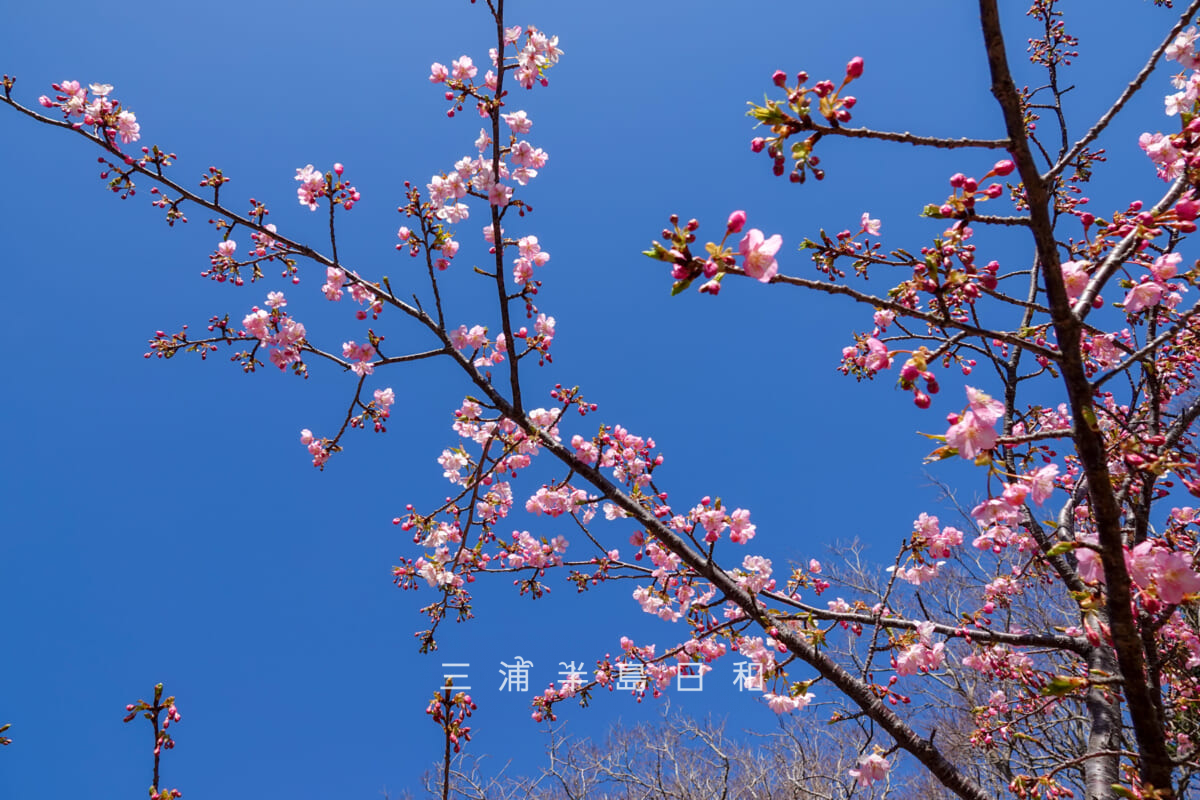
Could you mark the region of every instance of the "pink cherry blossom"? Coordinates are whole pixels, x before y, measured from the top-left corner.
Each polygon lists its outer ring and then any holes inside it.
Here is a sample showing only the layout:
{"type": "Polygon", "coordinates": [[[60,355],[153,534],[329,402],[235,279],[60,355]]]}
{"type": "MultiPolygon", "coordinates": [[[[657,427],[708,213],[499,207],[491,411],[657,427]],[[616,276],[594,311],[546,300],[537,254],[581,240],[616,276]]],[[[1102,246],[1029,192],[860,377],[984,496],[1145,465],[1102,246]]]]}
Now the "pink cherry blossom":
{"type": "Polygon", "coordinates": [[[946,441],[949,446],[957,448],[959,456],[966,459],[974,459],[979,453],[992,448],[996,444],[997,434],[993,426],[985,423],[973,412],[969,411],[961,415],[958,422],[950,427],[946,434],[946,441]]]}
{"type": "Polygon", "coordinates": [[[739,253],[745,257],[744,268],[746,274],[764,283],[768,283],[777,274],[778,266],[775,256],[782,244],[782,239],[780,235],[776,234],[765,240],[763,234],[759,229],[751,229],[743,238],[739,245],[739,253]]]}
{"type": "Polygon", "coordinates": [[[117,131],[122,142],[128,144],[140,140],[140,126],[137,122],[134,113],[127,111],[121,111],[117,116],[117,131]]]}
{"type": "Polygon", "coordinates": [[[1060,470],[1057,465],[1052,464],[1043,467],[1031,474],[1026,475],[1021,478],[1029,483],[1031,496],[1035,504],[1040,506],[1048,499],[1055,489],[1054,482],[1060,470]]]}
{"type": "Polygon", "coordinates": [[[314,166],[310,164],[302,169],[297,169],[295,180],[300,181],[301,185],[297,191],[300,204],[308,206],[310,210],[316,210],[318,206],[316,200],[326,195],[327,187],[324,175],[314,170],[314,166]]]}
{"type": "Polygon", "coordinates": [[[738,544],[744,544],[754,537],[756,530],[756,526],[750,522],[750,511],[740,508],[731,513],[729,519],[731,541],[738,544]]]}
{"type": "Polygon", "coordinates": [[[877,753],[873,753],[859,757],[858,762],[860,768],[848,770],[848,774],[857,779],[858,786],[863,788],[867,787],[873,782],[885,779],[891,765],[886,759],[877,753]]]}
{"type": "Polygon", "coordinates": [[[766,693],[763,696],[771,710],[778,714],[786,713],[802,709],[808,705],[816,696],[810,693],[806,693],[793,697],[771,693],[766,693]]]}
{"type": "Polygon", "coordinates": [[[1157,305],[1160,301],[1165,291],[1165,286],[1153,281],[1149,281],[1139,284],[1129,291],[1123,303],[1126,313],[1138,313],[1147,308],[1157,305]]]}
{"type": "Polygon", "coordinates": [[[1004,412],[1004,404],[988,395],[967,385],[966,389],[970,410],[983,424],[991,426],[1000,420],[1004,412]]]}
{"type": "Polygon", "coordinates": [[[451,76],[457,80],[464,81],[474,77],[478,73],[478,68],[473,65],[473,60],[468,56],[464,55],[452,62],[451,69],[451,76]]]}
{"type": "Polygon", "coordinates": [[[881,228],[881,221],[877,219],[871,219],[868,212],[863,212],[861,220],[861,231],[872,236],[879,236],[881,228]]]}
{"type": "Polygon", "coordinates": [[[886,346],[876,338],[872,337],[867,339],[867,353],[865,367],[872,372],[878,372],[890,368],[891,364],[891,356],[886,346]]]}
{"type": "Polygon", "coordinates": [[[1068,297],[1071,302],[1075,302],[1086,288],[1089,280],[1087,269],[1092,263],[1088,261],[1068,261],[1061,264],[1061,271],[1068,297]]]}
{"type": "Polygon", "coordinates": [[[521,135],[527,134],[530,130],[533,122],[527,117],[527,113],[523,110],[519,110],[512,113],[501,114],[502,118],[514,133],[521,135]]]}

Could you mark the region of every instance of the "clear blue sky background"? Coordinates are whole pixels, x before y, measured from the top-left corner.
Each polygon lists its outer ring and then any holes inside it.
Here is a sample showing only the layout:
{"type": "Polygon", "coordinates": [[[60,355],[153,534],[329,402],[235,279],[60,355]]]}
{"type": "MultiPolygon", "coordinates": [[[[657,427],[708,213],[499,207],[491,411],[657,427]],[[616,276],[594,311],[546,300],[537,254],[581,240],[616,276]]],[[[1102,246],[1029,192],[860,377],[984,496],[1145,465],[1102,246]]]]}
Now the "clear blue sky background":
{"type": "MultiPolygon", "coordinates": [[[[432,364],[381,372],[371,386],[393,385],[399,397],[387,436],[354,435],[323,474],[311,468],[297,431],[335,429],[353,380],[317,363],[308,382],[268,369],[249,377],[222,358],[143,361],[148,335],[228,311],[238,320],[271,289],[287,288],[292,309],[319,341],[362,340],[365,328],[318,296],[322,276],[310,267],[296,289],[271,280],[238,290],[198,278],[218,238],[199,210],[172,231],[149,204],[148,182],[131,202],[107,195],[84,141],[0,111],[5,296],[0,332],[6,367],[0,415],[6,422],[0,489],[0,719],[13,723],[14,744],[0,753],[0,797],[32,797],[52,786],[100,800],[141,796],[149,782],[149,730],[120,724],[123,708],[163,680],[184,714],[164,776],[191,797],[370,798],[412,787],[440,755],[435,728],[421,713],[448,660],[471,662],[477,751],[535,772],[543,740],[523,698],[499,693],[499,661],[531,658],[537,686],[557,678],[559,660],[593,663],[626,635],[671,645],[683,631],[644,617],[621,584],[578,599],[568,584],[534,604],[501,579],[477,587],[477,620],[445,631],[439,653],[422,658],[412,637],[431,592],[403,593],[391,586],[390,566],[418,552],[390,520],[410,502],[426,508],[447,492],[434,458],[455,440],[448,423],[466,387],[448,368],[432,364]]],[[[860,537],[886,562],[915,516],[938,502],[920,465],[929,444],[913,432],[943,430],[942,415],[963,405],[960,384],[947,375],[933,411],[923,414],[886,381],[863,387],[834,373],[841,347],[870,323],[866,309],[732,280],[718,301],[692,294],[671,300],[665,267],[639,255],[674,211],[717,232],[731,209],[746,208],[751,226],[784,236],[783,270],[812,274],[797,245],[803,236],[855,226],[863,210],[883,220],[883,243],[915,251],[943,226],[917,218],[923,204],[943,200],[950,173],[983,174],[998,155],[834,141],[822,145],[828,181],[790,187],[749,151],[745,101],[763,97],[775,68],[838,79],[851,55],[867,58],[854,118],[862,125],[940,135],[1000,137],[971,2],[756,3],[511,0],[508,21],[557,33],[566,53],[547,90],[512,97],[536,121],[529,139],[550,153],[549,165],[524,194],[536,211],[508,232],[537,235],[551,255],[541,307],[560,320],[554,367],[529,376],[531,391],[578,382],[601,407],[599,418],[656,438],[668,462],[660,476],[680,507],[708,493],[753,510],[760,534],[753,549],[785,562],[823,556],[826,543],[860,537]]],[[[423,184],[469,151],[480,126],[470,115],[447,121],[440,92],[426,81],[429,64],[467,53],[483,64],[490,38],[486,9],[455,2],[128,2],[108,6],[68,0],[9,3],[0,30],[0,70],[18,76],[16,95],[31,106],[53,81],[108,82],[141,122],[143,139],[179,153],[175,175],[193,184],[211,163],[233,178],[224,197],[265,199],[283,233],[322,245],[324,218],[296,205],[294,169],[343,161],[364,198],[339,228],[342,259],[363,274],[418,286],[414,263],[393,251],[404,179],[423,184]]],[[[1141,65],[1174,16],[1137,1],[1090,3],[1071,27],[1083,39],[1069,109],[1083,131],[1141,65]]],[[[1135,135],[1161,126],[1162,73],[1107,137],[1111,178],[1091,193],[1098,214],[1158,188],[1135,135]]],[[[688,713],[729,715],[732,728],[773,725],[773,715],[734,689],[727,659],[700,696],[671,696],[688,713]]],[[[572,731],[595,736],[611,722],[652,716],[662,705],[604,693],[587,711],[565,709],[572,731]]],[[[1010,58],[1019,64],[1032,24],[1007,2],[1010,58]]],[[[487,322],[469,286],[451,294],[454,323],[487,322]]],[[[1025,241],[980,236],[995,258],[1024,258],[1025,241]]],[[[935,474],[974,495],[965,471],[939,465],[935,474]]],[[[410,331],[393,315],[379,326],[397,346],[410,331]]],[[[545,518],[513,522],[545,537],[562,531],[545,518]]],[[[631,531],[612,524],[600,529],[617,547],[631,531]]]]}

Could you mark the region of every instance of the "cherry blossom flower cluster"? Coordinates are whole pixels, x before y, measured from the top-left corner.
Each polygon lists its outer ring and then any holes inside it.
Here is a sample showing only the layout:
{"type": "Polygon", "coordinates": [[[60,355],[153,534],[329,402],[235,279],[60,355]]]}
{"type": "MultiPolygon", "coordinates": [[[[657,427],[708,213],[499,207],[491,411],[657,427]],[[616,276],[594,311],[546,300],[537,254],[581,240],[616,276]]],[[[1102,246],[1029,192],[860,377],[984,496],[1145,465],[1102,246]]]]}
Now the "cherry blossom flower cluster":
{"type": "Polygon", "coordinates": [[[268,298],[265,309],[254,306],[241,322],[245,333],[257,339],[261,346],[269,348],[269,360],[282,370],[289,366],[302,364],[302,351],[306,341],[306,331],[304,325],[291,317],[282,308],[287,304],[282,292],[272,292],[268,298]]]}
{"type": "Polygon", "coordinates": [[[1015,170],[1015,163],[1011,160],[1005,159],[998,162],[980,179],[969,177],[961,173],[956,173],[950,177],[949,182],[954,192],[950,197],[939,206],[931,206],[926,209],[926,213],[932,216],[947,217],[955,217],[973,212],[977,202],[999,198],[1004,192],[1004,187],[998,183],[992,183],[980,189],[981,181],[985,181],[989,178],[1007,176],[1015,170]]]}
{"type": "Polygon", "coordinates": [[[57,93],[53,99],[44,95],[39,98],[39,104],[46,108],[57,108],[75,128],[90,127],[113,149],[118,149],[117,140],[126,145],[140,140],[140,126],[134,113],[122,108],[119,102],[112,99],[113,85],[94,83],[84,87],[77,81],[69,80],[51,85],[57,93]]]}
{"type": "MultiPolygon", "coordinates": [[[[1160,540],[1147,540],[1125,550],[1125,561],[1130,577],[1139,590],[1139,598],[1151,613],[1161,612],[1161,604],[1178,605],[1200,592],[1200,576],[1194,567],[1194,558],[1189,552],[1177,550],[1160,540]]],[[[1080,548],[1077,552],[1082,578],[1089,583],[1104,584],[1104,574],[1098,554],[1093,548],[1096,544],[1088,534],[1079,539],[1080,548]]]]}
{"type": "Polygon", "coordinates": [[[464,724],[478,707],[469,695],[463,692],[451,693],[451,689],[446,689],[435,694],[425,710],[432,722],[441,727],[447,740],[455,753],[461,752],[461,745],[471,740],[471,728],[464,724]]]}
{"type": "Polygon", "coordinates": [[[321,291],[330,302],[339,302],[348,291],[351,298],[361,306],[366,306],[356,311],[356,318],[362,322],[370,314],[373,319],[377,319],[382,312],[383,302],[378,293],[378,286],[369,285],[355,273],[349,273],[338,267],[331,266],[326,269],[326,283],[321,286],[321,291]]]}
{"type": "Polygon", "coordinates": [[[727,222],[724,236],[719,243],[708,242],[705,247],[707,257],[702,259],[692,254],[690,245],[696,241],[695,231],[699,229],[699,222],[693,218],[681,228],[678,215],[670,215],[671,228],[663,230],[662,235],[668,242],[667,246],[655,240],[650,250],[644,252],[648,257],[671,264],[671,276],[675,281],[672,293],[677,294],[688,288],[692,282],[702,276],[708,279],[700,288],[699,292],[714,295],[719,294],[722,281],[730,269],[738,267],[738,257],[742,258],[740,268],[744,274],[763,283],[769,283],[778,272],[778,262],[775,257],[782,245],[782,237],[777,234],[767,237],[757,228],[750,229],[739,240],[736,252],[726,244],[730,236],[741,233],[747,220],[745,211],[733,211],[727,222]]]}
{"type": "Polygon", "coordinates": [[[889,761],[878,753],[874,752],[859,757],[858,768],[849,770],[848,774],[855,779],[859,787],[866,788],[875,782],[886,779],[891,766],[889,761]]]}
{"type": "Polygon", "coordinates": [[[126,714],[123,721],[127,723],[135,719],[139,714],[151,724],[155,731],[155,741],[153,751],[155,784],[150,787],[149,794],[151,800],[171,800],[182,796],[181,790],[159,787],[160,763],[163,750],[173,750],[176,744],[169,730],[173,722],[177,724],[182,720],[182,716],[176,705],[174,696],[163,697],[163,684],[156,684],[152,702],[141,700],[125,706],[126,714]]]}
{"type": "Polygon", "coordinates": [[[1194,116],[1200,93],[1200,59],[1197,49],[1197,40],[1200,35],[1196,27],[1190,27],[1178,35],[1166,48],[1165,55],[1167,60],[1178,62],[1187,72],[1173,76],[1173,85],[1177,91],[1165,97],[1165,113],[1169,116],[1180,116],[1184,123],[1181,133],[1171,135],[1143,133],[1139,139],[1139,145],[1155,165],[1160,178],[1172,181],[1196,165],[1197,135],[1200,131],[1200,122],[1194,116]]]}
{"type": "Polygon", "coordinates": [[[947,419],[951,426],[945,434],[945,440],[948,446],[956,449],[959,456],[965,459],[973,459],[981,453],[994,447],[997,437],[995,426],[1004,413],[1004,404],[988,395],[968,386],[966,390],[969,408],[960,414],[950,414],[947,419]]]}
{"type": "Polygon", "coordinates": [[[908,676],[935,671],[941,668],[945,661],[945,642],[934,642],[932,638],[934,627],[933,622],[924,622],[917,625],[918,640],[893,654],[892,663],[897,675],[908,676]]]}
{"type": "MultiPolygon", "coordinates": [[[[838,86],[831,80],[820,80],[811,87],[806,86],[810,76],[804,71],[798,72],[795,86],[788,86],[788,75],[780,69],[772,74],[772,83],[786,93],[786,102],[768,101],[762,107],[752,103],[749,115],[761,125],[770,129],[772,135],[753,139],[750,146],[755,153],[764,151],[772,159],[774,175],[781,176],[785,170],[785,143],[792,135],[816,128],[812,115],[814,101],[818,114],[835,127],[851,120],[850,110],[857,104],[857,98],[843,93],[848,85],[863,75],[864,59],[856,56],[847,63],[844,77],[838,86]]],[[[825,173],[819,166],[821,160],[811,152],[823,133],[819,129],[805,140],[792,144],[790,151],[794,167],[788,178],[793,182],[803,183],[809,171],[818,180],[823,180],[825,173]]]]}
{"type": "MultiPolygon", "coordinates": [[[[814,701],[809,682],[794,682],[786,672],[805,644],[827,654],[832,633],[869,652],[861,681],[873,698],[907,705],[909,685],[960,662],[983,682],[971,742],[985,748],[1104,684],[1077,656],[1083,649],[1117,641],[1102,608],[1122,552],[1102,542],[1088,494],[1110,483],[1122,504],[1123,553],[1137,631],[1158,647],[1164,735],[1177,756],[1192,749],[1200,639],[1190,619],[1200,592],[1194,510],[1176,507],[1165,524],[1132,511],[1134,497],[1161,499],[1184,489],[1200,496],[1200,474],[1187,429],[1165,430],[1192,389],[1200,329],[1181,308],[1188,285],[1200,277],[1178,249],[1200,214],[1200,200],[1182,186],[1151,211],[1138,201],[1102,220],[1086,210],[1081,185],[1104,151],[1081,150],[1056,178],[1052,210],[1078,219],[1083,236],[1066,238],[1060,272],[1013,269],[977,257],[972,224],[1034,225],[1032,218],[980,217],[979,204],[1002,197],[1021,150],[999,141],[974,144],[1010,152],[979,179],[956,172],[946,201],[926,206],[926,216],[954,221],[913,254],[881,249],[881,222],[866,212],[840,232],[803,240],[821,280],[781,276],[782,236],[747,227],[746,211],[730,213],[720,239],[695,248],[700,222],[675,216],[646,255],[669,264],[675,294],[701,279],[700,292],[717,296],[727,275],[845,294],[872,309],[872,323],[842,351],[841,372],[869,379],[898,366],[898,384],[923,409],[939,392],[937,365],[970,375],[980,359],[1012,359],[1013,384],[1062,374],[1064,360],[1047,299],[1054,286],[1003,292],[1014,277],[1060,279],[1079,324],[1088,413],[1049,401],[1020,410],[967,385],[967,407],[950,415],[935,458],[959,457],[987,469],[987,495],[968,502],[973,550],[961,530],[921,513],[882,590],[811,606],[800,592],[852,585],[813,560],[783,579],[765,555],[741,553],[741,565],[702,577],[693,566],[697,552],[714,564],[723,538],[744,546],[757,534],[749,511],[707,497],[677,514],[655,480],[663,459],[652,440],[611,424],[586,435],[559,431],[565,411],[595,412],[577,388],[554,387],[551,408],[534,408],[520,397],[517,366],[528,355],[547,362],[558,322],[533,304],[549,254],[536,234],[504,231],[529,210],[522,190],[547,167],[548,155],[528,140],[534,121],[507,106],[506,78],[532,89],[561,56],[557,41],[537,28],[504,27],[487,72],[466,55],[429,70],[455,114],[471,103],[486,121],[471,151],[417,189],[409,184],[397,249],[424,258],[435,303],[403,306],[386,281],[374,285],[322,256],[327,300],[355,299],[359,322],[391,303],[429,327],[441,344],[427,355],[449,356],[482,388],[481,399],[465,398],[451,424],[459,441],[436,458],[452,495],[430,513],[407,512],[395,520],[423,552],[393,570],[398,586],[433,588],[423,646],[430,649],[442,618],[471,616],[469,586],[481,572],[508,572],[521,593],[541,597],[548,570],[569,571],[579,590],[614,577],[637,579],[631,597],[644,612],[688,627],[687,641],[662,652],[623,639],[621,660],[598,662],[594,684],[613,689],[615,667],[642,665],[655,695],[676,675],[738,651],[774,683],[763,699],[778,714],[803,709],[814,701]],[[483,239],[496,265],[476,271],[499,287],[503,314],[454,329],[444,322],[439,282],[466,243],[454,227],[470,219],[472,199],[488,203],[483,239]],[[954,611],[902,615],[898,598],[968,574],[972,589],[954,611]],[[605,519],[640,518],[628,562],[589,528],[604,498],[605,519]],[[1031,635],[1017,621],[1046,595],[1067,604],[1069,623],[1031,635]],[[568,464],[563,476],[537,476],[535,490],[516,481],[547,450],[568,464]],[[1104,327],[1100,287],[1120,282],[1122,330],[1104,327]],[[841,280],[898,271],[885,295],[872,296],[841,280]],[[1090,430],[1098,435],[1103,457],[1091,465],[1069,444],[1090,430]],[[1028,313],[1024,321],[1005,330],[990,320],[1001,300],[1028,313]],[[582,528],[595,553],[578,557],[561,530],[566,523],[582,528]],[[1060,488],[1064,505],[1055,521],[1040,510],[1060,488]],[[502,365],[512,370],[509,388],[479,370],[502,365]],[[524,303],[527,325],[512,324],[509,303],[524,303]],[[516,505],[529,515],[528,531],[510,522],[516,505]],[[1114,392],[1124,382],[1138,386],[1129,401],[1114,392]]],[[[383,431],[396,399],[391,387],[364,393],[365,380],[385,359],[376,332],[343,337],[341,356],[313,349],[278,291],[236,325],[214,317],[204,341],[158,332],[150,347],[164,358],[186,348],[204,356],[220,342],[250,342],[251,351],[234,356],[252,371],[258,349],[266,346],[271,362],[303,373],[305,349],[343,365],[359,379],[347,426],[383,431]]],[[[825,177],[814,149],[821,137],[843,133],[857,101],[845,89],[863,75],[863,60],[854,58],[839,83],[776,72],[772,81],[787,96],[750,111],[770,132],[750,143],[793,181],[825,177]]],[[[144,148],[138,161],[118,151],[141,136],[136,117],[111,99],[112,86],[67,81],[42,106],[59,109],[76,128],[92,127],[117,163],[101,159],[113,190],[133,194],[132,173],[169,164],[174,155],[144,148]]],[[[1195,27],[1167,46],[1167,56],[1184,66],[1165,111],[1182,119],[1180,133],[1144,135],[1140,143],[1164,179],[1200,168],[1200,58],[1195,27]]],[[[280,257],[296,282],[289,248],[253,198],[251,214],[215,221],[220,236],[204,275],[241,286],[241,269],[280,257]],[[249,227],[251,246],[239,253],[238,226],[249,227]]],[[[297,201],[315,211],[323,199],[349,209],[361,198],[337,163],[330,172],[296,169],[297,201]]],[[[1073,40],[1053,21],[1052,0],[1036,0],[1033,13],[1047,23],[1046,39],[1030,43],[1035,61],[1068,64],[1073,40]]],[[[470,697],[444,693],[428,709],[454,746],[469,738],[470,697]]],[[[863,753],[849,774],[862,788],[888,778],[890,750],[863,753]]],[[[553,718],[553,705],[591,686],[549,687],[537,701],[534,719],[553,718]]],[[[1019,795],[1062,792],[1051,776],[1016,776],[1010,788],[1019,795]]],[[[321,468],[340,442],[302,430],[300,440],[321,468]]],[[[213,166],[200,182],[215,204],[227,177],[213,166]]],[[[179,202],[156,189],[154,205],[184,221],[179,202]]],[[[1029,212],[1030,198],[1021,185],[1008,187],[1016,210],[1029,212]]],[[[172,704],[162,731],[179,718],[172,704]]]]}

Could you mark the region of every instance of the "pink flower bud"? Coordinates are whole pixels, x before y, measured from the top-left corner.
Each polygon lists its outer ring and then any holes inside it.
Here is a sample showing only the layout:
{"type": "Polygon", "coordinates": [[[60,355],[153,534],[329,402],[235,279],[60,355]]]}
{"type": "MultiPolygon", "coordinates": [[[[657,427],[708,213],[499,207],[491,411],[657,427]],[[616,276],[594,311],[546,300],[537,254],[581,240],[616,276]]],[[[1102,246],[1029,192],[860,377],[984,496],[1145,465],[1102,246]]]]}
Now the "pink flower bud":
{"type": "Polygon", "coordinates": [[[846,68],[846,75],[851,80],[859,78],[863,74],[864,64],[863,58],[856,56],[849,61],[846,68]]]}
{"type": "Polygon", "coordinates": [[[993,166],[992,171],[996,176],[1006,176],[1013,172],[1015,168],[1015,165],[1013,161],[1006,159],[998,162],[993,166]]]}
{"type": "Polygon", "coordinates": [[[1182,200],[1175,205],[1175,213],[1180,220],[1193,221],[1200,215],[1200,204],[1195,200],[1188,199],[1182,200]]]}
{"type": "Polygon", "coordinates": [[[950,177],[949,182],[952,187],[957,188],[962,188],[967,179],[965,175],[961,173],[956,173],[950,177]]]}
{"type": "Polygon", "coordinates": [[[784,87],[788,76],[781,70],[776,70],[772,76],[772,82],[779,87],[784,87]]]}
{"type": "Polygon", "coordinates": [[[752,152],[758,153],[762,151],[765,145],[765,139],[761,137],[756,137],[751,142],[751,146],[752,152]]]}
{"type": "Polygon", "coordinates": [[[741,232],[747,219],[746,214],[744,210],[736,210],[730,214],[727,223],[727,232],[735,234],[741,232]]]}

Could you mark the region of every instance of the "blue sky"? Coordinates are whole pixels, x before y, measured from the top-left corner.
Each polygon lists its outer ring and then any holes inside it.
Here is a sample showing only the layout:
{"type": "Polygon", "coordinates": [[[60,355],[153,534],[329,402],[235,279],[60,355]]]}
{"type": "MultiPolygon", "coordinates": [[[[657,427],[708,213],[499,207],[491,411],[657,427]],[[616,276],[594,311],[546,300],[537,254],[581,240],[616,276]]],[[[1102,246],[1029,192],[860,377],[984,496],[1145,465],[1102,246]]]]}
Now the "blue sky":
{"type": "MultiPolygon", "coordinates": [[[[447,492],[434,458],[456,440],[448,424],[467,387],[445,365],[421,364],[378,375],[399,397],[388,434],[353,436],[323,474],[310,467],[298,430],[331,430],[349,398],[351,378],[317,364],[308,382],[268,369],[249,377],[223,358],[144,361],[147,337],[229,311],[238,320],[271,289],[287,288],[295,314],[330,341],[363,337],[362,327],[319,298],[320,274],[309,268],[295,289],[276,280],[236,289],[199,278],[218,237],[198,209],[173,230],[149,204],[148,184],[129,202],[107,195],[86,142],[0,112],[7,183],[0,223],[8,248],[1,336],[10,377],[0,398],[8,454],[0,468],[0,722],[12,722],[15,743],[0,754],[0,797],[29,797],[53,781],[100,799],[134,796],[149,784],[149,731],[120,723],[124,707],[163,680],[185,714],[164,774],[188,796],[240,797],[258,789],[293,798],[368,797],[412,787],[439,756],[434,726],[421,713],[447,662],[471,662],[477,751],[533,772],[543,740],[523,698],[498,692],[500,661],[533,660],[537,686],[557,678],[560,660],[592,664],[627,634],[672,645],[679,630],[644,617],[621,584],[579,598],[566,583],[534,604],[499,579],[477,589],[477,620],[446,629],[438,654],[419,657],[413,636],[430,593],[402,593],[390,584],[391,565],[418,552],[390,521],[408,503],[428,507],[447,492]]],[[[554,366],[527,377],[534,392],[581,383],[605,420],[655,438],[666,458],[662,479],[680,506],[709,494],[754,511],[762,551],[782,563],[823,556],[826,544],[859,538],[885,563],[919,511],[938,508],[921,460],[929,445],[915,431],[940,431],[963,397],[955,380],[926,414],[886,382],[860,386],[834,372],[842,345],[871,323],[864,310],[776,287],[730,281],[718,301],[692,293],[672,300],[665,267],[640,255],[674,212],[718,232],[730,210],[745,208],[752,227],[784,235],[783,271],[811,275],[801,238],[854,226],[864,210],[883,220],[883,244],[914,250],[941,228],[916,216],[923,205],[944,199],[950,173],[984,174],[994,153],[930,153],[897,145],[825,142],[826,182],[791,187],[750,151],[746,100],[761,100],[775,68],[838,79],[851,55],[866,57],[855,121],[875,127],[951,136],[1000,136],[971,4],[958,1],[836,4],[761,3],[742,15],[726,3],[616,0],[601,5],[511,0],[508,21],[556,33],[566,54],[547,88],[512,100],[536,121],[529,139],[550,153],[549,165],[524,195],[535,209],[512,233],[537,235],[551,257],[540,305],[559,320],[554,366]]],[[[0,32],[0,70],[17,76],[16,96],[29,106],[56,81],[107,82],[140,120],[144,140],[180,154],[175,176],[192,183],[212,164],[233,178],[225,198],[266,200],[281,232],[323,246],[323,219],[295,204],[294,169],[342,162],[364,198],[338,229],[341,257],[361,273],[419,285],[411,264],[394,251],[404,179],[423,184],[470,150],[479,126],[469,115],[450,121],[427,68],[466,53],[482,64],[489,44],[486,10],[464,3],[212,2],[179,6],[137,0],[103,8],[70,0],[11,4],[0,32]]],[[[1068,106],[1083,130],[1130,79],[1174,17],[1143,2],[1103,2],[1072,26],[1083,41],[1068,106]]],[[[1107,136],[1110,177],[1091,196],[1098,213],[1158,187],[1135,136],[1161,126],[1162,72],[1107,136]]],[[[733,728],[773,725],[773,715],[734,689],[729,659],[701,695],[671,697],[686,712],[728,714],[733,728]]],[[[564,709],[574,732],[594,736],[612,722],[654,715],[662,704],[603,694],[587,711],[564,709]]],[[[482,321],[478,295],[468,281],[450,292],[454,323],[482,321]]],[[[1030,23],[1009,14],[1010,59],[1019,63],[1030,23]]],[[[932,474],[974,493],[967,471],[944,464],[932,474]]],[[[999,256],[1024,254],[1025,242],[980,236],[999,256]]],[[[544,517],[518,523],[545,537],[561,532],[544,517]]],[[[405,328],[384,317],[391,341],[404,342],[405,328]]],[[[610,525],[603,534],[623,543],[631,531],[610,525]]]]}

